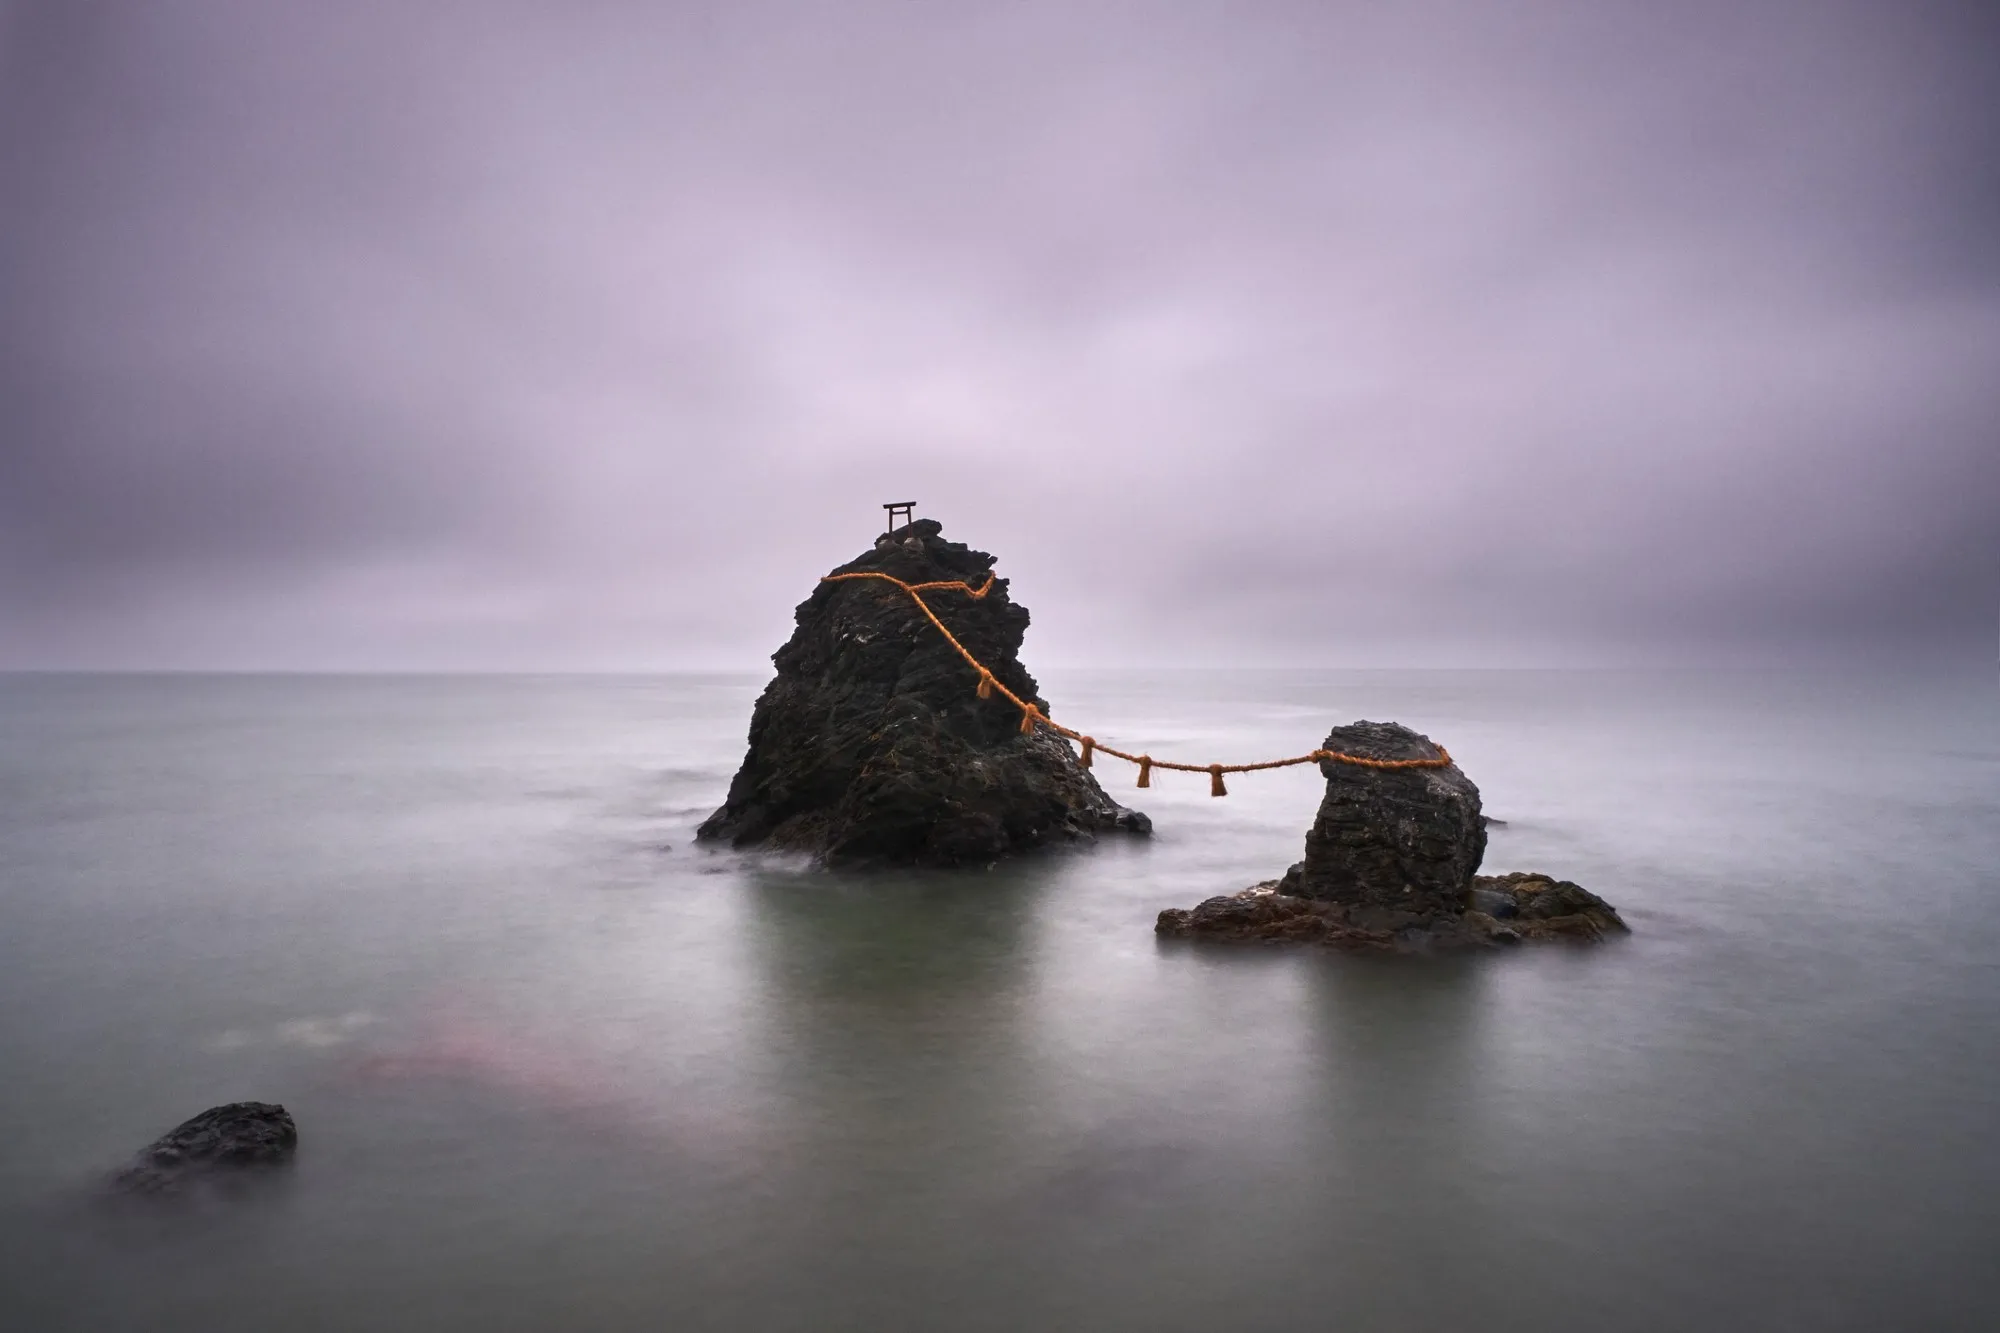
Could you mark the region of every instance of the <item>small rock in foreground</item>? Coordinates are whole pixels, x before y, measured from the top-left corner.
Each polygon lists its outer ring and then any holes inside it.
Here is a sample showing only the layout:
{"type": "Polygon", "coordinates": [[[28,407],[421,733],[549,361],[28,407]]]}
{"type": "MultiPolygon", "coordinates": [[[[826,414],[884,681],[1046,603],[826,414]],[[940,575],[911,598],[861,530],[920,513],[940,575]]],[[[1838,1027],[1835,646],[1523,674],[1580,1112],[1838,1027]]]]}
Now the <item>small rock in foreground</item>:
{"type": "Polygon", "coordinates": [[[276,1165],[290,1160],[297,1146],[297,1128],[291,1115],[282,1105],[252,1102],[216,1106],[186,1121],[144,1149],[112,1182],[116,1188],[133,1193],[163,1193],[176,1191],[194,1179],[219,1170],[276,1165]]]}

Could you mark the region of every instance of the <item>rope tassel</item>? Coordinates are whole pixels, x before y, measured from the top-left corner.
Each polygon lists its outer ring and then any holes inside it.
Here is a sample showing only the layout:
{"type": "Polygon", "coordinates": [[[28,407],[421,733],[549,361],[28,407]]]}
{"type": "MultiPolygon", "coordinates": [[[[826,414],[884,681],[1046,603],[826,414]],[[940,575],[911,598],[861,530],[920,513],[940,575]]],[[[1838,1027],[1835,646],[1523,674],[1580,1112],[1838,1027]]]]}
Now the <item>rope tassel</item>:
{"type": "Polygon", "coordinates": [[[1020,731],[1024,735],[1029,735],[1034,732],[1038,711],[1032,704],[1023,709],[1020,731]]]}
{"type": "Polygon", "coordinates": [[[1092,766],[1092,756],[1096,743],[1092,737],[1084,736],[1081,742],[1080,766],[1089,770],[1092,766]]]}
{"type": "Polygon", "coordinates": [[[1209,765],[1208,771],[1211,777],[1211,797],[1222,797],[1227,795],[1227,790],[1224,783],[1222,767],[1219,763],[1209,765]]]}
{"type": "Polygon", "coordinates": [[[982,669],[977,689],[977,697],[981,699],[988,699],[992,697],[994,681],[990,672],[982,669]]]}
{"type": "Polygon", "coordinates": [[[1152,762],[1150,756],[1142,756],[1139,762],[1139,773],[1136,786],[1140,788],[1148,788],[1150,784],[1150,777],[1152,762]]]}

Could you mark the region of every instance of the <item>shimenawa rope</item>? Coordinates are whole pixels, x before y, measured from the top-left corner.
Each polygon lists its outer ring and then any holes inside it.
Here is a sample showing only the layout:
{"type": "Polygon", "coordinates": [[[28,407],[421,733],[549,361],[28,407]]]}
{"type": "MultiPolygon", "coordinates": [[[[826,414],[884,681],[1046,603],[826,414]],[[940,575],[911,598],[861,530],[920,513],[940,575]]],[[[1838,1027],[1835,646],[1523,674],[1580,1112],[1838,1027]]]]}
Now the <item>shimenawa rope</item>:
{"type": "Polygon", "coordinates": [[[1290,758],[1246,764],[1189,764],[1154,759],[1149,755],[1128,753],[1098,742],[1094,738],[1053,722],[1036,705],[1015,695],[961,643],[924,600],[922,591],[937,589],[959,589],[975,600],[983,599],[994,585],[992,574],[976,589],[963,580],[943,580],[912,584],[880,571],[862,571],[824,576],[822,582],[876,580],[892,584],[905,592],[943,637],[978,674],[977,697],[987,699],[996,691],[1021,710],[1021,734],[1032,734],[1038,724],[1081,745],[1080,765],[1091,768],[1093,753],[1099,751],[1138,765],[1137,787],[1149,788],[1152,769],[1207,773],[1211,779],[1211,797],[1227,795],[1223,774],[1260,771],[1327,761],[1385,770],[1447,767],[1453,761],[1442,745],[1437,759],[1382,760],[1322,749],[1290,758]]]}

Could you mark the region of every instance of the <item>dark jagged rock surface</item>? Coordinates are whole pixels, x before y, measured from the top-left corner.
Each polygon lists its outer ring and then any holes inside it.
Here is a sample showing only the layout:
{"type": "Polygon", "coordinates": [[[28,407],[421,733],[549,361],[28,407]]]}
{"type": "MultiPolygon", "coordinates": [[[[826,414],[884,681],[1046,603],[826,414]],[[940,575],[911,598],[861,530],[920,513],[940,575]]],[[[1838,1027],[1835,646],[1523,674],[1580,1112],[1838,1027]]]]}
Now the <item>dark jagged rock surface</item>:
{"type": "Polygon", "coordinates": [[[1597,939],[1630,932],[1614,908],[1574,883],[1522,872],[1503,876],[1475,876],[1460,909],[1423,916],[1380,909],[1356,909],[1337,903],[1289,895],[1276,879],[1233,894],[1209,898],[1192,909],[1168,909],[1160,912],[1155,931],[1162,936],[1237,941],[1313,943],[1357,951],[1420,952],[1484,947],[1558,938],[1597,939]]]}
{"type": "Polygon", "coordinates": [[[272,1165],[290,1160],[297,1145],[297,1128],[289,1112],[281,1105],[249,1102],[216,1106],[188,1120],[148,1146],[112,1180],[116,1188],[135,1193],[172,1193],[195,1181],[221,1170],[272,1165]]]}
{"type": "MultiPolygon", "coordinates": [[[[1043,729],[1021,735],[1019,710],[1000,696],[977,698],[977,676],[900,589],[877,579],[820,584],[796,612],[797,630],[773,658],[778,672],[757,702],[751,720],[748,752],[723,804],[697,831],[702,839],[807,852],[831,865],[981,863],[1037,846],[1115,829],[1149,832],[1146,816],[1120,807],[1105,794],[1066,742],[1043,729]]],[[[950,589],[923,594],[937,615],[1004,686],[1051,713],[1017,655],[1030,617],[999,578],[981,600],[950,589]]],[[[942,538],[936,521],[919,520],[877,541],[875,548],[834,572],[879,571],[911,583],[961,579],[978,588],[995,564],[994,556],[942,538]]]]}
{"type": "MultiPolygon", "coordinates": [[[[1480,947],[1567,936],[1593,939],[1628,930],[1613,907],[1575,884],[1535,874],[1476,876],[1487,842],[1478,789],[1455,765],[1388,771],[1327,760],[1321,764],[1328,788],[1306,842],[1306,856],[1281,878],[1159,915],[1155,932],[1164,936],[1242,941],[1310,942],[1348,949],[1411,952],[1480,947]]],[[[1442,752],[1427,738],[1394,723],[1359,722],[1332,730],[1323,748],[1375,759],[1439,758],[1442,752]]]]}
{"type": "MultiPolygon", "coordinates": [[[[1327,781],[1326,792],[1306,840],[1305,858],[1285,878],[1287,894],[1363,908],[1380,908],[1426,915],[1456,909],[1485,852],[1486,836],[1478,789],[1457,766],[1383,770],[1324,759],[1319,766],[1327,781]]],[[[1362,721],[1332,729],[1321,748],[1378,760],[1438,759],[1443,753],[1430,739],[1398,724],[1362,721]]]]}
{"type": "Polygon", "coordinates": [[[1524,940],[1566,936],[1593,938],[1630,932],[1613,906],[1574,883],[1528,872],[1514,872],[1504,876],[1475,876],[1467,901],[1467,919],[1483,916],[1488,920],[1478,923],[1489,935],[1511,930],[1524,940]]]}

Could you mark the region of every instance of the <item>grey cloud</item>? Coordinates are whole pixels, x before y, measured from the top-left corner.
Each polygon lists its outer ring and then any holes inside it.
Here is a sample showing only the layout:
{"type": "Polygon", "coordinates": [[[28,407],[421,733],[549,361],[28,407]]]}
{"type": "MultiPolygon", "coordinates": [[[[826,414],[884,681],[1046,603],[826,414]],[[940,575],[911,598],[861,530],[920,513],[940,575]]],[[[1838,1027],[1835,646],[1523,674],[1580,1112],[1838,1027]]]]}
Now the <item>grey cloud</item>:
{"type": "Polygon", "coordinates": [[[815,573],[859,548],[879,500],[913,495],[954,534],[998,552],[1037,616],[1040,660],[1463,661],[1828,653],[1889,639],[1992,656],[2000,521],[2000,137],[1984,82],[2000,44],[1980,7],[1937,4],[1025,6],[183,3],[18,3],[0,13],[0,665],[753,665],[815,573]]]}

